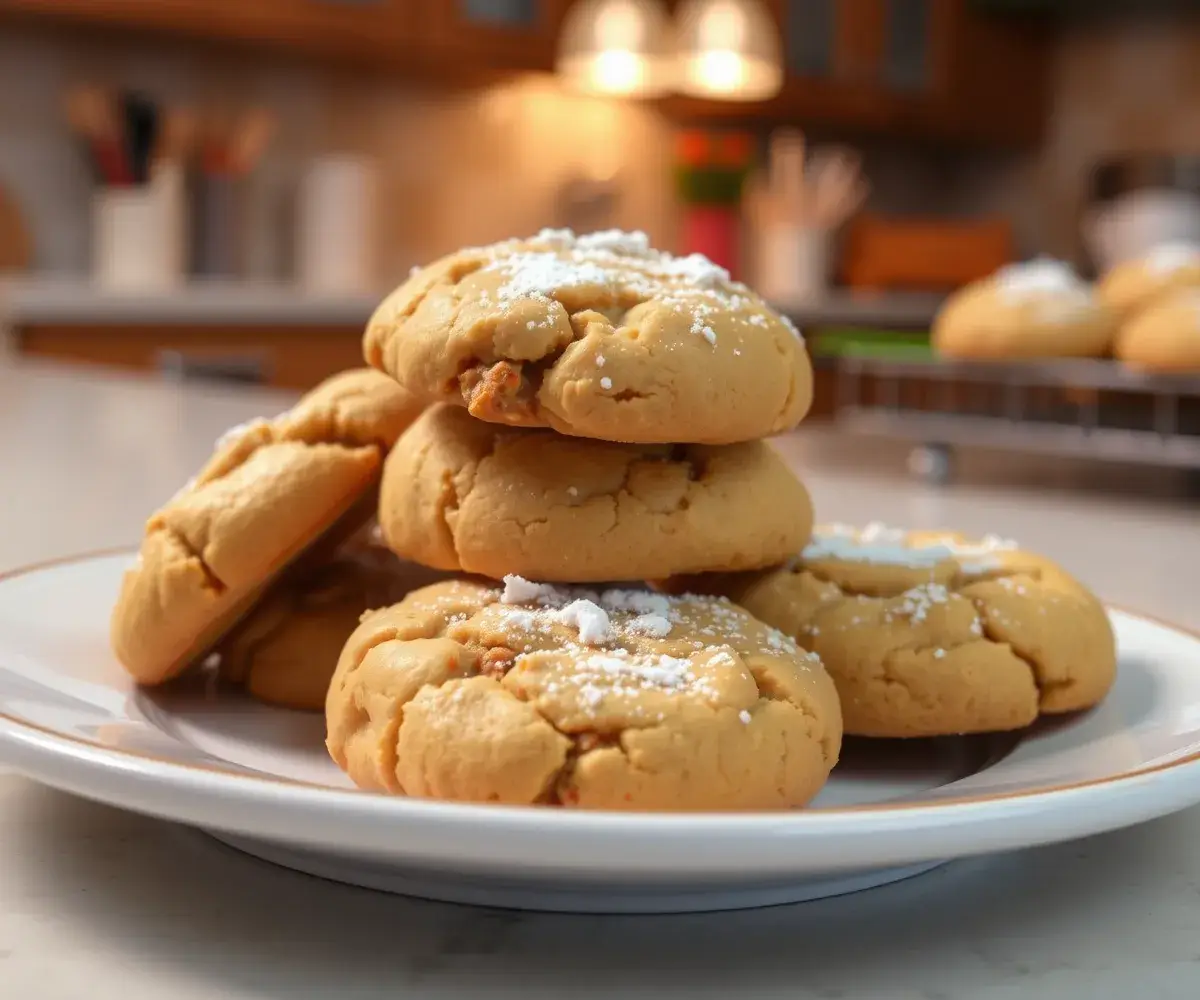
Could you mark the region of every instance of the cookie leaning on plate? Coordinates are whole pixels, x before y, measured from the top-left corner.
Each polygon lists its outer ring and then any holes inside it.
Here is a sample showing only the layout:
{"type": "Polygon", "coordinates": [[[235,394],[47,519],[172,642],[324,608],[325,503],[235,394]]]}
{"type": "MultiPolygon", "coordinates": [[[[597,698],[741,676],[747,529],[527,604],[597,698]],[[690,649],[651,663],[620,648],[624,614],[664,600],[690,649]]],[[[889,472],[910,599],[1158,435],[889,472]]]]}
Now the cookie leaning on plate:
{"type": "Polygon", "coordinates": [[[644,234],[612,231],[577,237],[568,230],[544,230],[535,237],[460,251],[417,271],[379,306],[368,325],[363,346],[368,363],[392,375],[412,393],[466,407],[475,418],[500,423],[553,429],[563,434],[621,442],[726,444],[760,438],[793,428],[805,415],[811,402],[812,370],[803,341],[795,329],[751,291],[700,255],[679,258],[651,249],[644,234]]]}
{"type": "Polygon", "coordinates": [[[330,687],[326,710],[329,752],[359,787],[373,790],[450,800],[634,810],[778,809],[804,805],[823,785],[838,756],[841,738],[840,714],[834,686],[816,658],[726,600],[694,597],[668,598],[648,591],[556,589],[509,576],[502,589],[472,582],[437,584],[411,594],[397,606],[367,616],[347,644],[330,687]]]}
{"type": "Polygon", "coordinates": [[[420,409],[411,396],[376,371],[358,370],[335,376],[306,395],[295,407],[272,420],[258,420],[228,432],[197,477],[149,518],[136,564],[125,574],[110,625],[111,644],[119,660],[138,683],[155,684],[172,678],[205,653],[245,613],[287,566],[316,545],[333,547],[371,518],[383,455],[420,409]]]}
{"type": "Polygon", "coordinates": [[[991,360],[1101,356],[1109,350],[1116,330],[1116,315],[1064,264],[1047,259],[1008,266],[990,278],[967,286],[949,298],[935,319],[931,340],[938,353],[947,357],[991,360]]]}
{"type": "MultiPolygon", "coordinates": [[[[1063,713],[1093,706],[1106,695],[1115,677],[1116,653],[1111,625],[1100,601],[1053,562],[992,537],[974,542],[952,533],[910,532],[871,525],[861,531],[845,527],[819,528],[803,554],[790,565],[759,574],[744,574],[706,582],[820,656],[838,687],[847,734],[881,737],[912,737],[1009,730],[1029,725],[1041,714],[1063,713]]],[[[678,582],[679,586],[704,586],[702,578],[678,582]]]]}
{"type": "Polygon", "coordinates": [[[812,524],[812,506],[806,490],[770,446],[760,441],[722,446],[682,445],[625,445],[568,437],[548,431],[504,427],[475,420],[458,406],[433,406],[404,433],[387,460],[381,486],[379,520],[385,541],[401,557],[441,569],[466,571],[499,579],[510,572],[541,580],[577,582],[655,578],[680,573],[758,568],[780,562],[807,542],[812,524]]]}
{"type": "Polygon", "coordinates": [[[445,577],[443,573],[402,562],[381,545],[362,540],[352,540],[326,560],[313,560],[277,581],[258,604],[215,646],[221,676],[263,702],[299,710],[322,711],[339,654],[365,612],[394,604],[408,593],[445,577]]]}

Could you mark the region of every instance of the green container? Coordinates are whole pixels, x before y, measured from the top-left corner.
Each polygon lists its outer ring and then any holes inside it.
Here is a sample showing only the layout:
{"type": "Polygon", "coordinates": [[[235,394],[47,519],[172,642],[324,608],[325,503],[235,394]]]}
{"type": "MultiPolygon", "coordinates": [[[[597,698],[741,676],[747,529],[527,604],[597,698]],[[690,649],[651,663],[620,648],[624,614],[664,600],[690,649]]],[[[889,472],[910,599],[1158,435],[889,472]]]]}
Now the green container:
{"type": "Polygon", "coordinates": [[[927,360],[933,357],[928,334],[917,331],[898,331],[874,329],[849,328],[823,330],[814,340],[811,353],[818,357],[840,357],[873,358],[898,361],[914,361],[927,360]]]}

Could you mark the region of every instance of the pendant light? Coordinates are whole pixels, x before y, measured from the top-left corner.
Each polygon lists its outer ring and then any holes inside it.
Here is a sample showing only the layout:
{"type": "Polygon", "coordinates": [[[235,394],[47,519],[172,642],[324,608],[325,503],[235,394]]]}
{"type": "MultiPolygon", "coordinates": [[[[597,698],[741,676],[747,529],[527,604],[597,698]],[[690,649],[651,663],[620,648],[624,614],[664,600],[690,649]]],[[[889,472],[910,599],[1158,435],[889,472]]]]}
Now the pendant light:
{"type": "Polygon", "coordinates": [[[660,0],[580,0],[568,9],[559,39],[556,68],[567,83],[582,91],[610,96],[641,97],[660,96],[671,89],[675,81],[674,39],[670,20],[660,0]]]}
{"type": "Polygon", "coordinates": [[[770,98],[780,91],[783,80],[781,41],[776,23],[759,0],[684,0],[678,11],[677,89],[691,96],[721,100],[752,101],[770,98]]]}

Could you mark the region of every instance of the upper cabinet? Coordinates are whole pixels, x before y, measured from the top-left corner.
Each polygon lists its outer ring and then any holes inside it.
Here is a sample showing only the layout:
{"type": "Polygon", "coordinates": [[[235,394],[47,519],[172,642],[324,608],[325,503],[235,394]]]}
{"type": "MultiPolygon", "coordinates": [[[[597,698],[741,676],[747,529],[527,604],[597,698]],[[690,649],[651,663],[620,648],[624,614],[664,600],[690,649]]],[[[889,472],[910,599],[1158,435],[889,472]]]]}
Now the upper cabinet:
{"type": "Polygon", "coordinates": [[[1048,38],[1034,21],[982,13],[968,0],[767,0],[778,23],[783,44],[785,84],[777,98],[753,105],[673,99],[667,105],[688,118],[760,118],[904,135],[918,134],[954,140],[1025,145],[1040,138],[1047,106],[1048,38]]]}
{"type": "Polygon", "coordinates": [[[0,15],[8,13],[241,42],[348,58],[362,63],[396,69],[436,70],[441,76],[469,78],[489,69],[552,69],[556,35],[569,0],[0,0],[0,15]]]}
{"type": "MultiPolygon", "coordinates": [[[[1027,144],[1040,139],[1047,109],[1048,32],[1037,18],[989,13],[973,0],[764,0],[780,28],[786,76],[781,94],[768,101],[748,104],[673,97],[660,102],[666,113],[695,121],[736,119],[823,125],[841,129],[984,143],[1027,144]]],[[[92,25],[107,24],[285,48],[403,72],[468,80],[499,71],[552,69],[556,40],[571,0],[0,0],[0,13],[52,17],[92,25]]]]}
{"type": "Polygon", "coordinates": [[[422,0],[426,10],[423,22],[427,24],[434,40],[446,46],[479,53],[482,58],[523,69],[552,69],[556,37],[569,0],[422,0]]]}

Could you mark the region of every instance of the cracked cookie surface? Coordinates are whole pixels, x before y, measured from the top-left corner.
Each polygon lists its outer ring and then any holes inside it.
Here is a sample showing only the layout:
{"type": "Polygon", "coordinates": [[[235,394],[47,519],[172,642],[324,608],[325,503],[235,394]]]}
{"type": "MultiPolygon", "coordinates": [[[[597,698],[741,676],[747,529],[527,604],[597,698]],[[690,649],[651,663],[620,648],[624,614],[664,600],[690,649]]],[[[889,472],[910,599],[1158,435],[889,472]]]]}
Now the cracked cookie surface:
{"type": "Polygon", "coordinates": [[[317,387],[288,411],[271,420],[256,420],[225,433],[201,472],[149,518],[136,562],[126,573],[110,621],[110,640],[117,658],[140,684],[157,684],[177,675],[204,653],[260,598],[264,590],[286,567],[315,545],[329,543],[330,548],[367,520],[385,452],[422,407],[410,395],[381,373],[366,369],[340,374],[317,387]]]}
{"type": "Polygon", "coordinates": [[[644,590],[557,588],[509,576],[502,587],[467,581],[440,583],[412,593],[397,606],[366,616],[343,650],[326,703],[329,753],[359,787],[371,790],[450,800],[630,810],[719,810],[791,808],[806,804],[825,782],[841,748],[841,721],[835,689],[817,658],[723,598],[669,597],[644,590]]]}
{"type": "Polygon", "coordinates": [[[657,578],[678,573],[758,568],[780,562],[806,544],[812,524],[812,506],[806,490],[771,446],[759,441],[723,446],[681,445],[625,445],[567,437],[549,431],[502,427],[475,420],[457,406],[432,406],[400,439],[386,462],[381,489],[379,520],[386,543],[401,557],[444,570],[460,570],[499,579],[509,572],[544,580],[579,582],[657,578]]]}
{"type": "Polygon", "coordinates": [[[339,654],[365,612],[395,604],[411,591],[444,578],[442,573],[404,562],[380,545],[358,539],[343,546],[327,560],[317,560],[276,582],[257,605],[216,645],[221,678],[243,687],[252,696],[264,702],[298,710],[322,711],[339,654]]]}
{"type": "Polygon", "coordinates": [[[1027,726],[1039,716],[1083,709],[1097,704],[1110,689],[1116,670],[1115,640],[1108,617],[1098,599],[1054,563],[994,537],[973,541],[951,532],[909,532],[872,525],[860,530],[841,526],[819,527],[801,556],[789,565],[763,573],[674,582],[676,586],[711,587],[795,638],[800,645],[819,654],[838,687],[847,734],[880,737],[912,737],[1009,730],[1027,726]]]}
{"type": "Polygon", "coordinates": [[[567,230],[545,230],[533,238],[462,250],[419,270],[385,300],[370,319],[363,343],[367,362],[393,376],[415,394],[465,407],[478,419],[513,425],[551,428],[563,434],[621,442],[723,444],[760,438],[790,429],[803,418],[811,402],[813,372],[803,341],[795,329],[747,288],[701,256],[678,258],[651,249],[643,233],[606,232],[577,237],[567,230]]]}

